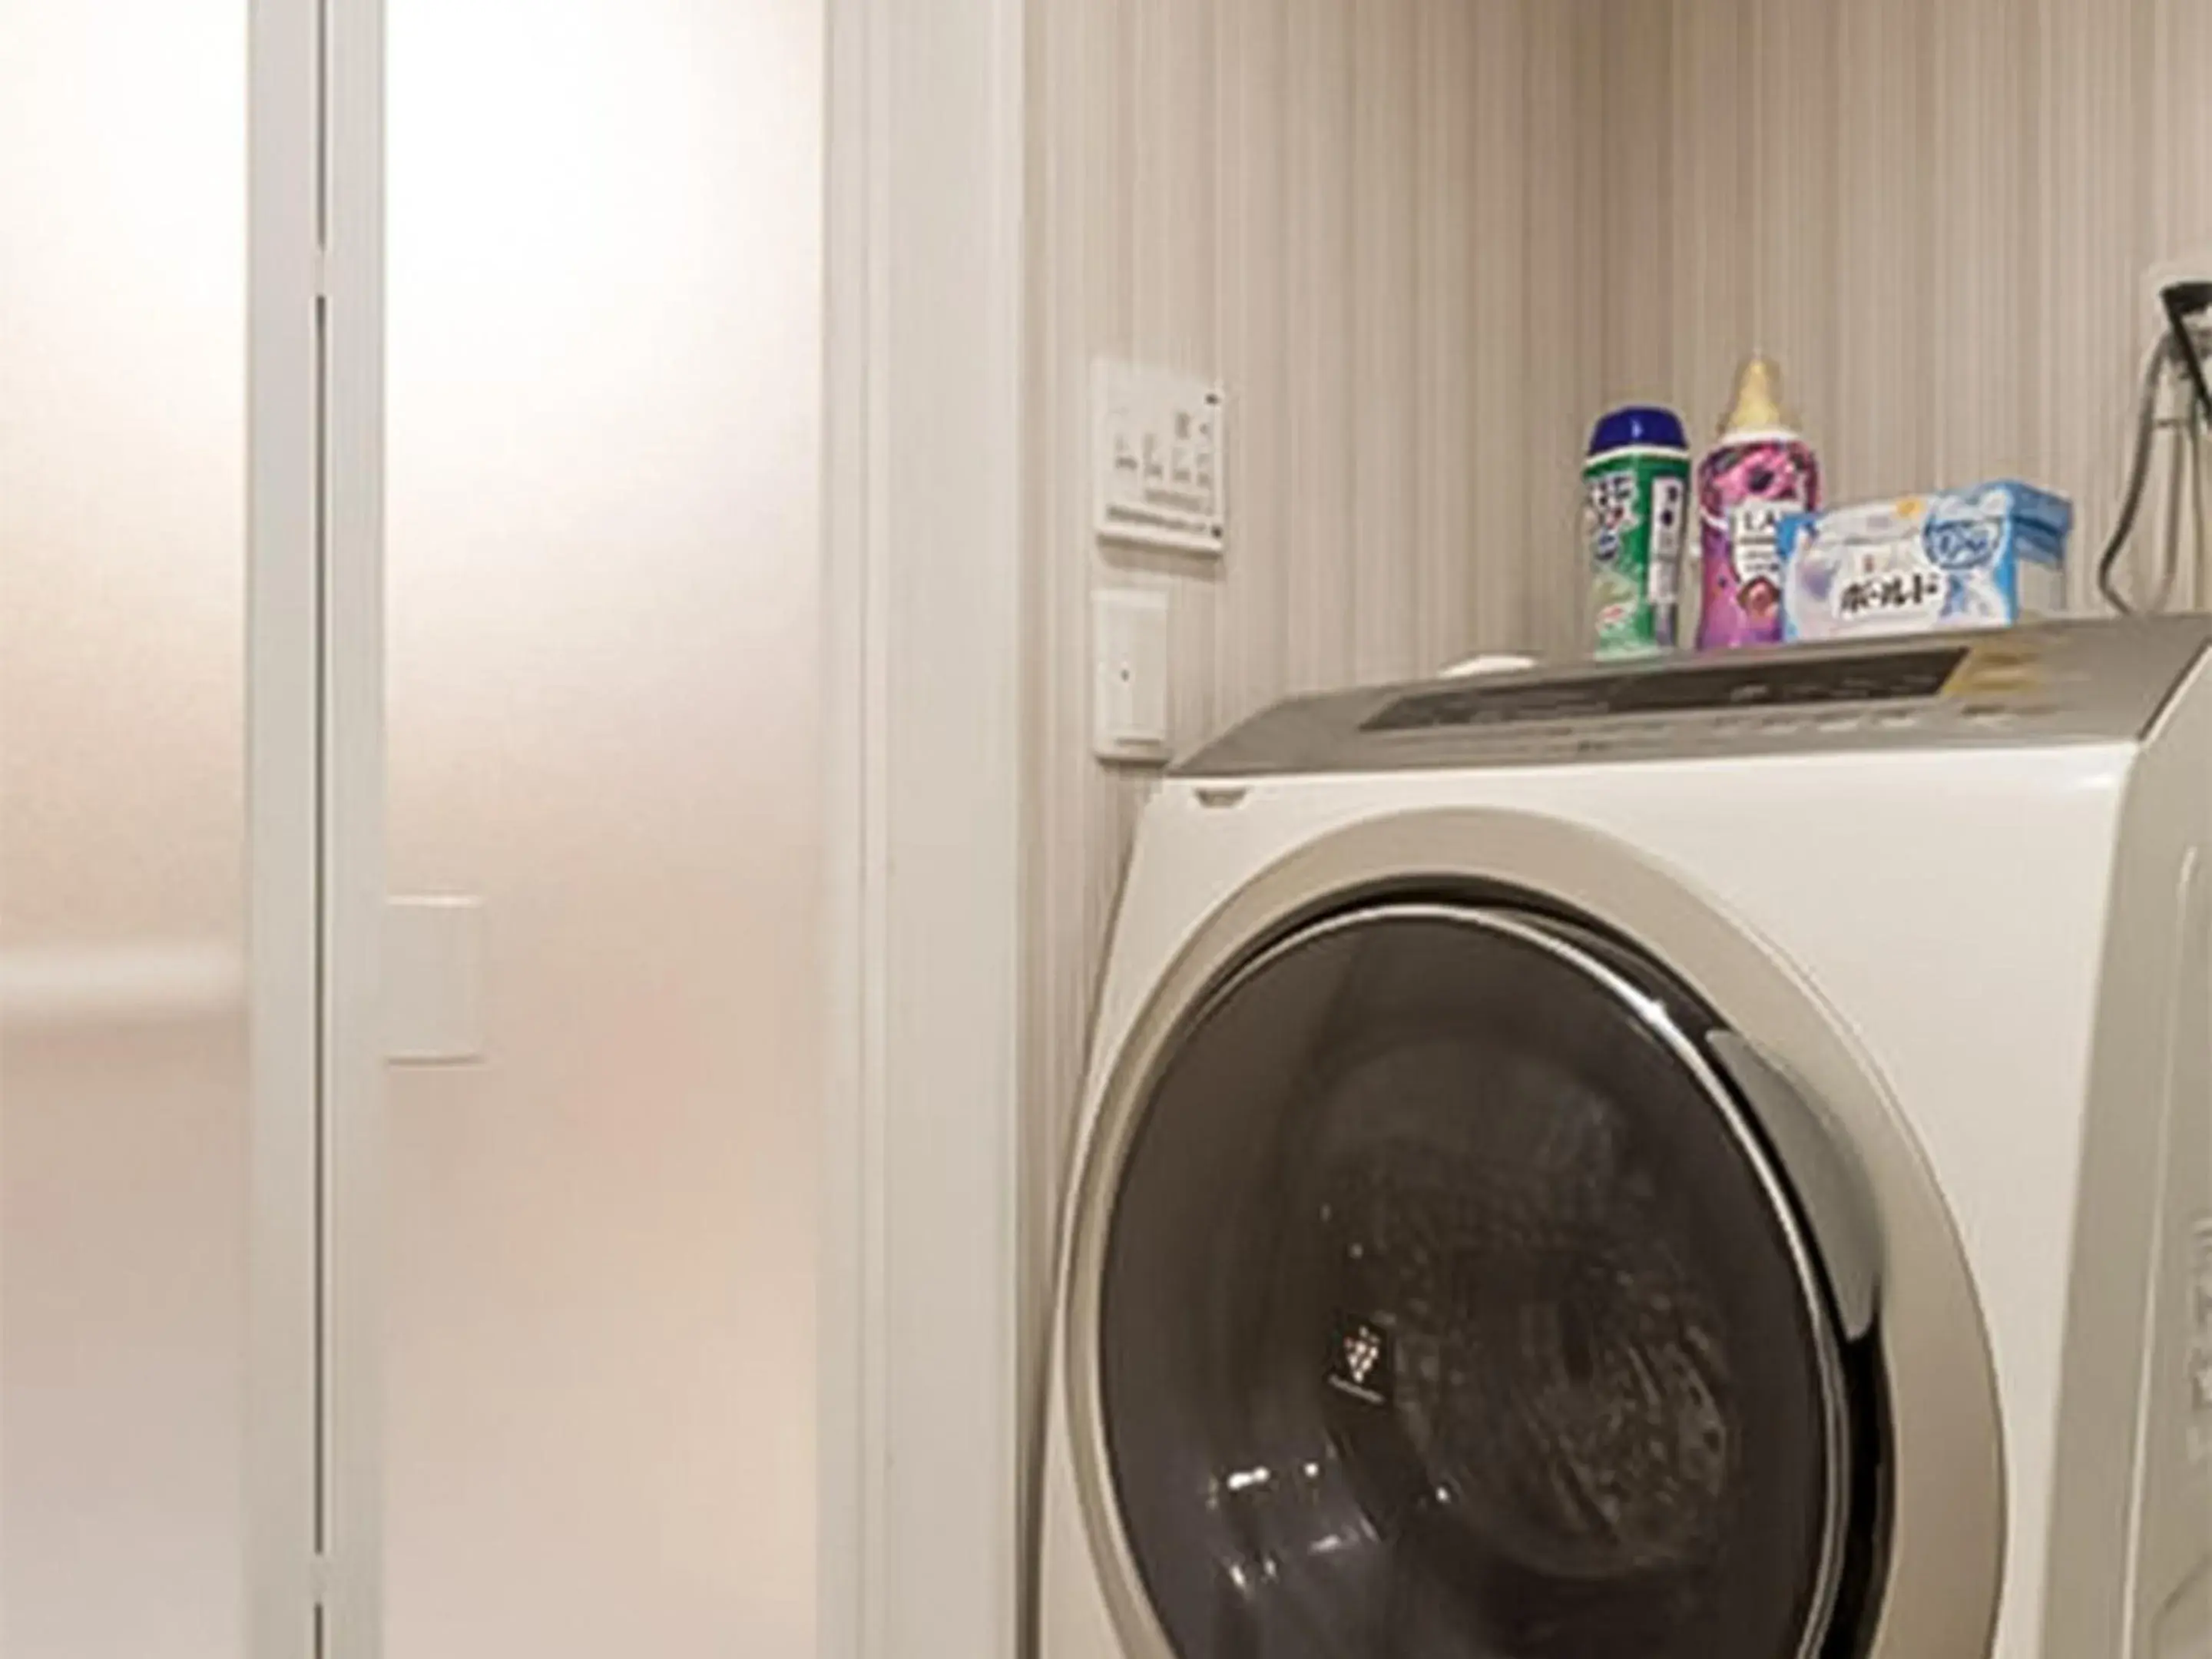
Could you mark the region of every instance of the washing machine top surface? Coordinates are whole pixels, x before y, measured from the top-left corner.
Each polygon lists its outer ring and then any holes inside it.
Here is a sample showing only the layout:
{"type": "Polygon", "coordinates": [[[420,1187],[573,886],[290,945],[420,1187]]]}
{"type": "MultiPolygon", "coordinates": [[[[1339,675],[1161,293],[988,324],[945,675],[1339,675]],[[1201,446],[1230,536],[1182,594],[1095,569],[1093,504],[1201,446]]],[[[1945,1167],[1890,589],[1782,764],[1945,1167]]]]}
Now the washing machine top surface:
{"type": "Polygon", "coordinates": [[[1180,775],[1231,780],[1297,774],[1339,774],[2138,740],[2146,734],[2212,641],[2212,617],[2191,615],[2051,623],[2004,630],[1935,635],[1837,646],[1798,646],[1394,685],[1292,700],[1263,712],[1183,763],[1180,775]]]}

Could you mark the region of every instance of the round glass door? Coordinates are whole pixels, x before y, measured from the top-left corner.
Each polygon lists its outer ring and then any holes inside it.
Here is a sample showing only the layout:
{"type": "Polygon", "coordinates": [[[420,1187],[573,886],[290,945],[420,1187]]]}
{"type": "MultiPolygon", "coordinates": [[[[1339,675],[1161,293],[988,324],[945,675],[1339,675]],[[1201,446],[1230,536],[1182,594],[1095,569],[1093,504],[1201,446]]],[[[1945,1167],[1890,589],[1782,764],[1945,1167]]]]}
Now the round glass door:
{"type": "Polygon", "coordinates": [[[1692,1041],[1704,1016],[1668,979],[1579,929],[1512,912],[1399,905],[1323,922],[1275,947],[1212,998],[1156,1074],[1104,1220],[1097,1378],[1109,1487],[1145,1596],[1178,1659],[1790,1659],[1817,1644],[1838,1576],[1849,1432],[1837,1336],[1789,1193],[1748,1121],[1692,1041]]]}

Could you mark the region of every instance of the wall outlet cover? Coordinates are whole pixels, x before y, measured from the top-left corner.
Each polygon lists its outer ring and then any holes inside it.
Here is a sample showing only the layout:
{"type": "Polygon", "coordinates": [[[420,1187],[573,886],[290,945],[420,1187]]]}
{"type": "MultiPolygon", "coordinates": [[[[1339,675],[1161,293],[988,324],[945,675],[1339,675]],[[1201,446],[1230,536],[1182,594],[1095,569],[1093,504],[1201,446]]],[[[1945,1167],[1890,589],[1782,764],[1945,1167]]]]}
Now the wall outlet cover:
{"type": "Polygon", "coordinates": [[[1170,596],[1157,589],[1118,588],[1100,591],[1093,594],[1093,748],[1097,758],[1112,763],[1158,764],[1170,758],[1168,697],[1170,596]]]}

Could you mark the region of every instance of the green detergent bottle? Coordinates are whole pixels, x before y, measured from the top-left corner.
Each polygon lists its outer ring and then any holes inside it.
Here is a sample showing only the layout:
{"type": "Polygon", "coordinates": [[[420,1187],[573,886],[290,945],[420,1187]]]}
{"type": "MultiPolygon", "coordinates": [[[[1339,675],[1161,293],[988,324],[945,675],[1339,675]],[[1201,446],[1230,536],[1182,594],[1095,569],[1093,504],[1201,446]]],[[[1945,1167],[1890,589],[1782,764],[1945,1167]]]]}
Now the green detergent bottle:
{"type": "Polygon", "coordinates": [[[1601,659],[1637,657],[1674,649],[1676,643],[1680,586],[1690,497],[1691,457],[1685,428],[1678,416],[1664,408],[1632,405],[1605,415],[1595,428],[1584,471],[1586,540],[1590,574],[1595,653],[1601,659]]]}

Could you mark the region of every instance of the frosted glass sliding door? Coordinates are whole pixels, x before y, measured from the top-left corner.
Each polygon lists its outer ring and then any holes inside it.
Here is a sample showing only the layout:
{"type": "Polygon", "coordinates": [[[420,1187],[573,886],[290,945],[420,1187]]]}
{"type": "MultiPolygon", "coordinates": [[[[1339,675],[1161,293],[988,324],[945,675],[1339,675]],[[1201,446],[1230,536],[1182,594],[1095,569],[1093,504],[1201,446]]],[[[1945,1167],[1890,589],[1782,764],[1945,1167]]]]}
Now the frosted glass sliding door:
{"type": "Polygon", "coordinates": [[[394,891],[482,901],[482,1053],[447,1064],[397,1068],[390,1077],[387,1638],[391,1659],[808,1657],[813,1651],[816,1152],[821,1126],[817,600],[823,45],[821,0],[393,0],[390,15],[390,856],[394,891]]]}
{"type": "Polygon", "coordinates": [[[238,1659],[245,1646],[245,1422],[249,1129],[246,980],[246,0],[7,0],[0,5],[0,1654],[44,1659],[238,1659]]]}

